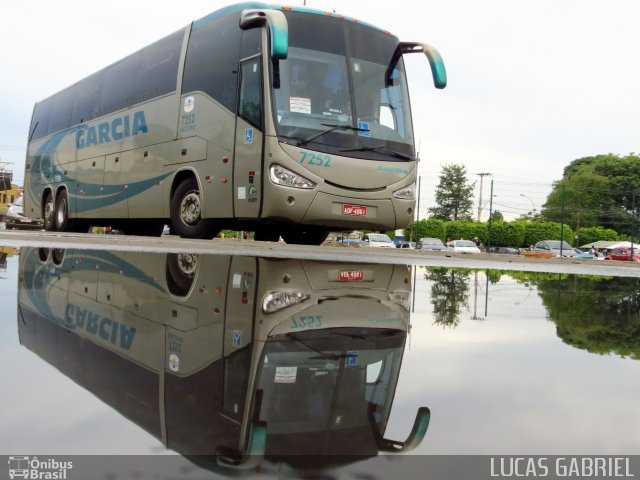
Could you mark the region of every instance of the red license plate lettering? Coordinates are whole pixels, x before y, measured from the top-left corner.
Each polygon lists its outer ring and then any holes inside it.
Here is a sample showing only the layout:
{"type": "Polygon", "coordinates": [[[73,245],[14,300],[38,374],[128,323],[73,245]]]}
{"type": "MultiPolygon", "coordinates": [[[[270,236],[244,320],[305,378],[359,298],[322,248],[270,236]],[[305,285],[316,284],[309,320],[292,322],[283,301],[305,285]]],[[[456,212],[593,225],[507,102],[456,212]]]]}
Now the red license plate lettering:
{"type": "Polygon", "coordinates": [[[339,281],[363,281],[364,279],[364,271],[340,271],[339,274],[339,281]]]}
{"type": "Polygon", "coordinates": [[[367,207],[365,206],[353,205],[352,205],[347,204],[343,205],[343,214],[345,215],[362,216],[366,216],[367,212],[367,207]]]}

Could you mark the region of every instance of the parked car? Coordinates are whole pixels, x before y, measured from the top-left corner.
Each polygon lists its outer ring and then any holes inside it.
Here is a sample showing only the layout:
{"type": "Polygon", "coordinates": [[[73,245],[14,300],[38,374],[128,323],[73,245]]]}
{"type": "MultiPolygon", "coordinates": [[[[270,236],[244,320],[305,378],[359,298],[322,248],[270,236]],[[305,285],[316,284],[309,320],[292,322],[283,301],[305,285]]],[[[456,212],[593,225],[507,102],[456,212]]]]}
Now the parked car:
{"type": "Polygon", "coordinates": [[[440,251],[448,249],[439,238],[424,237],[426,238],[420,238],[416,244],[416,248],[425,250],[440,251]]]}
{"type": "Polygon", "coordinates": [[[405,249],[415,249],[416,247],[416,242],[413,242],[405,241],[401,243],[398,248],[405,249]]]}
{"type": "MultiPolygon", "coordinates": [[[[605,258],[605,260],[610,260],[629,261],[631,257],[631,247],[619,247],[611,250],[605,258]]],[[[633,251],[633,262],[639,262],[640,258],[639,248],[634,246],[633,251]]]]}
{"type": "Polygon", "coordinates": [[[576,255],[574,248],[565,241],[555,240],[544,240],[536,243],[533,249],[534,252],[544,252],[551,253],[557,257],[575,257],[576,255]]]}
{"type": "Polygon", "coordinates": [[[396,247],[392,240],[386,234],[374,233],[368,233],[363,236],[360,246],[365,247],[371,247],[390,248],[394,248],[396,247]]]}
{"type": "Polygon", "coordinates": [[[488,253],[507,254],[512,254],[516,255],[520,254],[520,252],[517,248],[507,247],[490,247],[488,251],[490,252],[488,253]]]}
{"type": "Polygon", "coordinates": [[[25,229],[36,230],[43,229],[43,221],[40,219],[33,219],[24,215],[23,212],[23,196],[19,196],[8,208],[5,220],[5,229],[25,229]]]}
{"type": "Polygon", "coordinates": [[[596,254],[591,253],[587,251],[582,250],[578,248],[573,248],[576,253],[576,258],[588,260],[589,259],[602,259],[602,257],[598,257],[598,255],[596,254]]]}
{"type": "Polygon", "coordinates": [[[478,247],[473,241],[469,240],[465,240],[461,239],[462,240],[453,240],[447,243],[448,249],[456,252],[467,253],[481,253],[481,251],[478,247]]]}

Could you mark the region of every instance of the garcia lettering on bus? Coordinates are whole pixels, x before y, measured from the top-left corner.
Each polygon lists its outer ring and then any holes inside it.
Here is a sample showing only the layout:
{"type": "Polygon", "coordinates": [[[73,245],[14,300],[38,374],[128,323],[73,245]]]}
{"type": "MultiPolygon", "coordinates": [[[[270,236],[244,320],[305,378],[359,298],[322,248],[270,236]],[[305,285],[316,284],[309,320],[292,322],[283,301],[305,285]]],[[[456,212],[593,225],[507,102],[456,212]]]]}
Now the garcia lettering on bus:
{"type": "Polygon", "coordinates": [[[143,111],[138,111],[130,115],[126,115],[115,118],[109,122],[103,122],[96,125],[86,125],[79,128],[76,132],[76,148],[80,149],[100,144],[121,140],[125,137],[133,136],[142,133],[148,133],[148,128],[145,116],[143,111]]]}
{"type": "Polygon", "coordinates": [[[102,339],[125,350],[130,350],[136,333],[136,328],[122,324],[78,306],[71,304],[67,304],[65,311],[65,322],[68,326],[75,327],[86,330],[89,334],[96,335],[102,339]]]}

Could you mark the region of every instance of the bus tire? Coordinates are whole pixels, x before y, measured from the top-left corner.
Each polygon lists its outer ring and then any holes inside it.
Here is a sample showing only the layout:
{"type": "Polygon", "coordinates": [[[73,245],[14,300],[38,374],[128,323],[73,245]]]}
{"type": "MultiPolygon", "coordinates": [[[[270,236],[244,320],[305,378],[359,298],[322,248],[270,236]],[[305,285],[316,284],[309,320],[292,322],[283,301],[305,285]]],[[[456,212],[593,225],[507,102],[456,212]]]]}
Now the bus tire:
{"type": "Polygon", "coordinates": [[[297,227],[293,226],[286,228],[282,233],[283,238],[287,244],[314,245],[320,245],[325,241],[329,233],[329,230],[321,227],[309,226],[302,225],[297,227]]]}
{"type": "Polygon", "coordinates": [[[73,231],[73,222],[69,218],[69,205],[67,192],[64,189],[59,192],[58,197],[56,202],[55,215],[55,222],[56,230],[60,232],[68,232],[73,231]]]}
{"type": "Polygon", "coordinates": [[[185,253],[181,254],[169,253],[166,259],[166,279],[169,292],[174,295],[180,297],[186,297],[191,289],[195,276],[195,271],[197,267],[197,255],[185,253]]]}
{"type": "Polygon", "coordinates": [[[170,213],[172,226],[177,235],[186,238],[211,239],[221,230],[217,229],[213,219],[201,219],[201,197],[196,179],[192,176],[182,181],[177,187],[171,200],[171,209],[170,213]]]}
{"type": "Polygon", "coordinates": [[[46,231],[56,231],[55,212],[55,206],[53,196],[50,191],[45,194],[43,205],[43,213],[44,227],[46,231]]]}

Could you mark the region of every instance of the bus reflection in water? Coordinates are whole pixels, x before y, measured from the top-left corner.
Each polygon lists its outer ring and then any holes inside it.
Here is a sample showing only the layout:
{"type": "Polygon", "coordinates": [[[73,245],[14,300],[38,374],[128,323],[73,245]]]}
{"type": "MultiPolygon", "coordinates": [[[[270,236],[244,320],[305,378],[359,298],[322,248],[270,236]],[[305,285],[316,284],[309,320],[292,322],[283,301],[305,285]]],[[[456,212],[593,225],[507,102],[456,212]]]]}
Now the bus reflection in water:
{"type": "Polygon", "coordinates": [[[167,447],[212,470],[251,470],[276,462],[298,470],[340,465],[375,456],[381,451],[407,451],[421,443],[429,423],[429,408],[418,408],[412,431],[404,442],[384,438],[393,400],[409,325],[410,274],[407,266],[352,264],[246,257],[24,248],[21,252],[18,323],[20,342],[71,379],[163,442],[167,447]]]}

